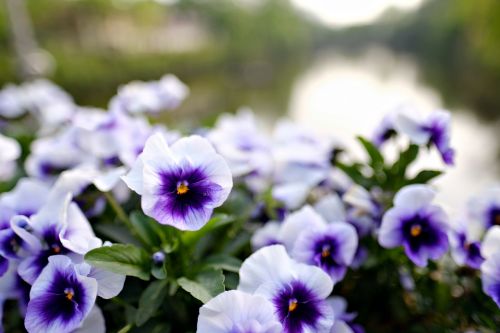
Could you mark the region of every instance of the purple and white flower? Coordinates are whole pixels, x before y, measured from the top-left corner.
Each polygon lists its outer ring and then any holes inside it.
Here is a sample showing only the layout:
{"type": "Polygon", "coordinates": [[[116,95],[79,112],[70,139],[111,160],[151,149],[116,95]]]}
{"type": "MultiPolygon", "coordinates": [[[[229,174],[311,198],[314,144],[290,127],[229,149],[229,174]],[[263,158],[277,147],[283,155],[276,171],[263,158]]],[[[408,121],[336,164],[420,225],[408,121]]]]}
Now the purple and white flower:
{"type": "Polygon", "coordinates": [[[465,219],[459,219],[452,227],[449,232],[449,238],[452,258],[458,265],[472,267],[470,268],[478,269],[484,260],[481,254],[481,243],[477,240],[475,240],[468,230],[465,219]]]}
{"type": "Polygon", "coordinates": [[[219,117],[215,126],[209,133],[207,137],[214,145],[216,149],[227,161],[234,177],[242,177],[250,188],[256,192],[260,192],[268,186],[273,170],[273,162],[271,151],[270,143],[263,133],[259,130],[252,111],[248,109],[239,109],[236,115],[224,114],[219,117]]]}
{"type": "Polygon", "coordinates": [[[408,112],[400,112],[396,115],[395,126],[398,132],[404,133],[409,136],[411,141],[416,144],[423,145],[427,144],[428,145],[433,144],[438,150],[444,162],[449,165],[453,165],[455,152],[450,146],[450,127],[451,117],[448,111],[441,110],[437,110],[425,116],[423,116],[408,112]]]}
{"type": "Polygon", "coordinates": [[[0,181],[9,179],[13,177],[16,171],[16,162],[19,157],[21,153],[21,149],[19,143],[15,140],[0,134],[0,181]]]}
{"type": "Polygon", "coordinates": [[[279,235],[278,237],[281,227],[281,223],[276,221],[269,221],[262,227],[255,231],[252,236],[251,241],[252,249],[255,251],[263,247],[276,244],[280,244],[279,235]]]}
{"type": "Polygon", "coordinates": [[[207,140],[197,136],[192,136],[178,140],[170,148],[161,134],[157,133],[150,137],[146,143],[144,150],[138,158],[131,170],[123,179],[130,188],[142,196],[141,203],[143,211],[149,216],[161,223],[171,225],[182,230],[198,230],[209,220],[214,208],[219,207],[227,199],[232,187],[232,177],[228,166],[224,159],[218,154],[207,140]]]}
{"type": "Polygon", "coordinates": [[[158,81],[153,81],[147,82],[137,81],[131,82],[119,88],[118,93],[110,102],[110,110],[123,112],[133,114],[140,114],[145,113],[156,114],[165,110],[169,110],[177,108],[189,93],[188,87],[173,75],[167,74],[158,81]]]}
{"type": "Polygon", "coordinates": [[[358,241],[356,231],[352,225],[338,220],[328,223],[317,213],[309,206],[305,206],[300,210],[290,215],[284,222],[279,234],[279,239],[287,248],[293,259],[308,264],[317,266],[323,269],[328,274],[334,283],[341,280],[344,276],[348,267],[352,262],[357,249],[358,241]]]}
{"type": "Polygon", "coordinates": [[[495,226],[490,229],[486,235],[481,248],[481,252],[485,260],[481,266],[481,274],[483,290],[487,295],[491,297],[500,309],[500,226],[495,226]]]}
{"type": "Polygon", "coordinates": [[[275,173],[274,186],[272,192],[274,198],[284,203],[287,208],[292,209],[296,209],[302,205],[313,188],[328,178],[330,167],[330,158],[333,148],[333,142],[326,138],[320,137],[290,121],[283,120],[277,124],[274,132],[273,155],[275,163],[275,173]]]}
{"type": "Polygon", "coordinates": [[[231,291],[227,291],[217,296],[201,307],[198,319],[197,329],[197,333],[245,333],[249,332],[256,333],[278,333],[282,332],[282,326],[275,315],[274,311],[273,304],[263,297],[258,295],[254,295],[239,291],[235,290],[231,291]]]}
{"type": "Polygon", "coordinates": [[[101,246],[102,241],[95,236],[88,221],[76,204],[71,201],[71,195],[67,195],[64,199],[58,197],[48,203],[36,214],[30,218],[18,216],[11,221],[11,226],[16,235],[24,242],[28,244],[30,251],[21,262],[18,269],[19,275],[27,282],[32,284],[46,265],[50,256],[63,254],[72,256],[77,261],[82,261],[85,254],[92,249],[101,246]]]}
{"type": "Polygon", "coordinates": [[[423,185],[410,185],[401,189],[396,195],[394,199],[394,207],[388,210],[384,215],[378,236],[379,242],[383,247],[392,248],[399,246],[403,246],[406,254],[412,262],[419,266],[426,266],[428,259],[438,260],[448,250],[448,218],[444,211],[438,206],[432,204],[435,193],[429,186],[423,185]]]}
{"type": "Polygon", "coordinates": [[[85,319],[89,314],[93,307],[97,296],[98,285],[97,280],[80,273],[78,269],[68,257],[57,255],[49,258],[49,262],[31,288],[30,295],[25,321],[25,327],[29,333],[49,332],[57,333],[70,332],[80,327],[85,319]]]}
{"type": "Polygon", "coordinates": [[[479,195],[471,199],[468,204],[468,212],[473,223],[479,225],[482,232],[493,226],[500,226],[500,186],[497,185],[486,190],[479,195]]]}
{"type": "Polygon", "coordinates": [[[395,124],[396,112],[389,112],[383,117],[381,122],[375,129],[371,140],[375,146],[380,147],[387,141],[397,133],[395,129],[395,124]]]}
{"type": "Polygon", "coordinates": [[[240,270],[240,282],[237,290],[263,296],[273,304],[275,314],[283,327],[283,332],[288,333],[312,332],[329,333],[334,321],[332,308],[325,301],[333,289],[333,283],[326,273],[316,267],[299,263],[290,258],[282,245],[274,245],[260,249],[245,260],[240,270]]]}

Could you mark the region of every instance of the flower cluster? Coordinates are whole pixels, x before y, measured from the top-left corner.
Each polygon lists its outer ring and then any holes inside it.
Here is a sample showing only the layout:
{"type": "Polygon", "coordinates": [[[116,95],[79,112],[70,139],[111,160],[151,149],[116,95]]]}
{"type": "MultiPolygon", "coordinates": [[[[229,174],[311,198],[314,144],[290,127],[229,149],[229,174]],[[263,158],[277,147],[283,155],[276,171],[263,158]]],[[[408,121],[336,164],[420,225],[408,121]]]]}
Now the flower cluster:
{"type": "MultiPolygon", "coordinates": [[[[220,116],[212,128],[191,128],[182,133],[155,122],[156,114],[177,108],[188,95],[188,88],[174,76],[168,74],[157,81],[131,83],[121,87],[105,109],[78,106],[65,91],[43,79],[0,90],[0,187],[4,190],[0,197],[0,322],[9,330],[19,329],[10,313],[18,314],[28,332],[191,331],[202,333],[283,332],[363,333],[365,324],[368,331],[408,329],[417,319],[453,331],[493,329],[500,324],[500,188],[494,187],[470,199],[470,203],[454,213],[436,201],[437,188],[429,183],[445,170],[413,170],[421,149],[437,149],[446,167],[455,163],[450,141],[450,115],[441,109],[422,116],[407,108],[399,108],[385,117],[369,139],[357,137],[367,157],[357,161],[336,138],[317,134],[288,119],[279,120],[273,130],[267,130],[248,108],[220,116]],[[395,159],[386,157],[386,148],[400,150],[395,159]],[[433,310],[452,316],[448,322],[433,310]],[[117,302],[99,301],[100,309],[96,304],[97,297],[117,302]],[[4,303],[9,317],[2,319],[4,303]]],[[[437,326],[424,326],[433,332],[437,326]]]]}

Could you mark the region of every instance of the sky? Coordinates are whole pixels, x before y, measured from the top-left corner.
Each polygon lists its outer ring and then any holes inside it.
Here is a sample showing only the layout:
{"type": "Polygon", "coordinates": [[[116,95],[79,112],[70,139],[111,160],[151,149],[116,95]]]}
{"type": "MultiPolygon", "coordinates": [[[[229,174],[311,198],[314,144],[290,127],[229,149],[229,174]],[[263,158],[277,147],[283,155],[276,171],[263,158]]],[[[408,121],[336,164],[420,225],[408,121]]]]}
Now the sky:
{"type": "Polygon", "coordinates": [[[293,4],[317,17],[321,21],[326,24],[332,26],[347,26],[370,22],[374,20],[386,10],[392,7],[411,10],[419,6],[424,0],[290,0],[293,4]]]}

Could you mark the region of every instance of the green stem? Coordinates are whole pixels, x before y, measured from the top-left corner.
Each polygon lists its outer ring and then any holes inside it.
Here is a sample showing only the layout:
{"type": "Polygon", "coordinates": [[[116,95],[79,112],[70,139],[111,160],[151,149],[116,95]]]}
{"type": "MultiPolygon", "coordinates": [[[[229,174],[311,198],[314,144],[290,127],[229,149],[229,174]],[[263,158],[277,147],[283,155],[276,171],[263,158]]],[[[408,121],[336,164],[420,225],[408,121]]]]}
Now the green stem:
{"type": "Polygon", "coordinates": [[[131,222],[129,218],[123,209],[110,192],[104,192],[104,195],[112,208],[115,212],[119,220],[120,219],[132,232],[134,229],[133,225],[131,222]]]}

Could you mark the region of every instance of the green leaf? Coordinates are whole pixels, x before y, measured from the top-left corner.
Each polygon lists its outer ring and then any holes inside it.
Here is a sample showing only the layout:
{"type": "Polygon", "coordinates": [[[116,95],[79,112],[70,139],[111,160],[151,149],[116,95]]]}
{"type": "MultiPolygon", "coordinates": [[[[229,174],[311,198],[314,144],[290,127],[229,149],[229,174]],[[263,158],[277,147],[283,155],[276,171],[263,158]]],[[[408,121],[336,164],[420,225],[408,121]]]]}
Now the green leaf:
{"type": "Polygon", "coordinates": [[[441,175],[443,171],[435,170],[424,170],[420,172],[414,177],[415,178],[409,180],[409,184],[423,184],[427,183],[431,180],[441,175]]]}
{"type": "Polygon", "coordinates": [[[404,176],[408,167],[411,163],[415,161],[418,156],[419,150],[419,145],[411,144],[407,149],[400,153],[399,159],[394,163],[391,169],[391,173],[395,175],[404,176]]]}
{"type": "Polygon", "coordinates": [[[205,303],[225,290],[224,281],[225,278],[221,270],[207,270],[202,272],[196,277],[196,281],[191,280],[184,277],[178,279],[177,281],[181,288],[188,292],[195,298],[199,300],[203,303],[205,303]]]}
{"type": "Polygon", "coordinates": [[[336,168],[337,167],[349,176],[353,181],[362,186],[366,188],[369,188],[371,184],[369,184],[369,180],[365,177],[361,171],[362,164],[357,164],[357,163],[350,165],[345,164],[338,161],[336,164],[336,168]]]}
{"type": "Polygon", "coordinates": [[[160,236],[161,230],[159,223],[152,219],[146,216],[142,213],[138,211],[133,211],[130,216],[130,220],[135,230],[142,241],[149,245],[153,247],[157,247],[161,245],[162,241],[160,236]]]}
{"type": "Polygon", "coordinates": [[[357,139],[363,146],[370,158],[370,165],[374,169],[379,169],[383,168],[384,164],[384,158],[380,151],[378,149],[373,143],[366,139],[358,135],[357,139]]]}
{"type": "Polygon", "coordinates": [[[232,256],[223,254],[218,254],[220,255],[215,255],[211,256],[205,260],[205,266],[215,269],[221,269],[226,271],[238,273],[242,263],[239,259],[232,256]]]}
{"type": "Polygon", "coordinates": [[[167,280],[159,280],[151,283],[142,294],[139,301],[139,306],[136,313],[135,320],[136,325],[140,326],[147,322],[157,311],[163,302],[168,290],[167,287],[167,280]]]}
{"type": "Polygon", "coordinates": [[[115,244],[111,246],[105,246],[92,250],[85,255],[85,260],[94,266],[105,269],[118,274],[122,274],[130,276],[134,276],[144,280],[149,280],[150,276],[150,268],[151,260],[146,252],[142,249],[130,244],[115,244]]]}

